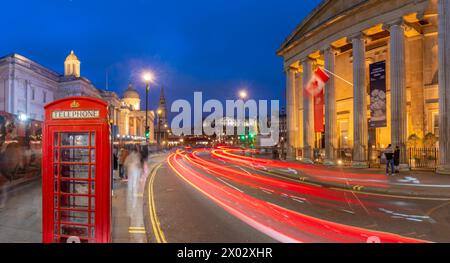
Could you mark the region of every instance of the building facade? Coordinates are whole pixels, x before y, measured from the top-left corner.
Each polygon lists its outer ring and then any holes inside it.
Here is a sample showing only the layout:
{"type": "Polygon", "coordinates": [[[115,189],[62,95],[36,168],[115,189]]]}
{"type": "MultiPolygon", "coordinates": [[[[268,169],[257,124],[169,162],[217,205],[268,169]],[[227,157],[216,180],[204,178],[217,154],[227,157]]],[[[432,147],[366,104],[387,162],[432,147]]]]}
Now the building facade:
{"type": "MultiPolygon", "coordinates": [[[[32,120],[37,121],[44,121],[44,105],[57,99],[72,96],[87,96],[99,98],[108,102],[110,114],[110,118],[120,138],[132,140],[145,140],[144,135],[145,128],[142,124],[145,117],[145,111],[140,111],[140,98],[138,92],[130,85],[122,99],[115,93],[110,91],[106,91],[96,88],[88,79],[81,76],[80,62],[73,50],[67,57],[64,63],[64,74],[62,75],[35,62],[25,57],[18,54],[13,54],[0,58],[0,112],[4,112],[16,115],[23,115],[32,120]]],[[[148,112],[150,131],[153,135],[154,112],[148,112]]]]}
{"type": "Polygon", "coordinates": [[[314,102],[312,96],[306,96],[304,90],[315,69],[319,67],[330,73],[330,79],[327,83],[324,92],[324,151],[326,163],[331,164],[336,163],[340,149],[349,148],[352,153],[352,166],[357,167],[367,167],[371,148],[384,148],[388,145],[399,146],[401,150],[401,166],[406,169],[408,165],[407,147],[412,138],[423,138],[436,137],[439,150],[439,162],[438,173],[450,173],[450,5],[449,0],[324,0],[294,31],[276,52],[284,58],[284,68],[287,79],[286,95],[287,99],[288,139],[290,156],[301,158],[304,162],[311,162],[314,148],[319,147],[318,136],[314,129],[314,102]],[[378,65],[382,65],[385,70],[384,81],[384,93],[374,92],[373,88],[376,77],[371,70],[378,65]],[[378,122],[376,113],[385,118],[383,122],[378,122]]]}

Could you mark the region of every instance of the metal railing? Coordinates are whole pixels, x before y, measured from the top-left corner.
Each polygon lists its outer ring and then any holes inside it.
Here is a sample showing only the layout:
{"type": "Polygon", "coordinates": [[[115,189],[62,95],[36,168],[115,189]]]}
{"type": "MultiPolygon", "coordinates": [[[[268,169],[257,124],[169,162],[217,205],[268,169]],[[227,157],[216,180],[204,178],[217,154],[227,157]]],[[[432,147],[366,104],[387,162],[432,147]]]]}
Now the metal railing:
{"type": "Polygon", "coordinates": [[[411,169],[417,169],[436,170],[438,166],[439,155],[439,151],[438,148],[409,148],[408,153],[409,165],[411,169]]]}

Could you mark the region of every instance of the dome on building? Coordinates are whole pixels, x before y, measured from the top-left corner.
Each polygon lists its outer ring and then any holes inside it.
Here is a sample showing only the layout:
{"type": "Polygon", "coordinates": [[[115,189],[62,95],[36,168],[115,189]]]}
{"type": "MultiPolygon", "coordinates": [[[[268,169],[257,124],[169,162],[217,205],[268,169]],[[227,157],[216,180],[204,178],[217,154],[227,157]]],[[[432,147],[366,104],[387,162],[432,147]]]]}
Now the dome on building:
{"type": "Polygon", "coordinates": [[[129,84],[129,85],[127,89],[124,93],[124,94],[123,98],[126,99],[128,98],[133,99],[140,99],[140,95],[139,94],[136,90],[132,85],[133,84],[129,84]]]}
{"type": "Polygon", "coordinates": [[[73,49],[70,54],[66,57],[66,61],[79,61],[78,57],[75,55],[73,49]]]}

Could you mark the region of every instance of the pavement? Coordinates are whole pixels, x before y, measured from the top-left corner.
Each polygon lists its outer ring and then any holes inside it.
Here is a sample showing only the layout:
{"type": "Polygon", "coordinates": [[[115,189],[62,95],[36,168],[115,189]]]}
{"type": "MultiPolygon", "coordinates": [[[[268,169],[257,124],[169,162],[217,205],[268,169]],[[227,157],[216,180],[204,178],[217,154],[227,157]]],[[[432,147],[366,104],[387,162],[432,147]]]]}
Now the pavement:
{"type": "MultiPolygon", "coordinates": [[[[40,243],[42,240],[42,187],[40,178],[16,184],[8,190],[4,207],[0,208],[0,243],[40,243]]],[[[145,229],[143,210],[143,193],[148,173],[143,172],[136,177],[134,187],[129,187],[129,182],[125,182],[118,180],[114,180],[114,188],[112,200],[112,237],[114,243],[143,243],[147,242],[147,237],[145,229]]],[[[151,169],[154,164],[166,159],[166,155],[154,155],[151,158],[146,169],[151,169]]]]}

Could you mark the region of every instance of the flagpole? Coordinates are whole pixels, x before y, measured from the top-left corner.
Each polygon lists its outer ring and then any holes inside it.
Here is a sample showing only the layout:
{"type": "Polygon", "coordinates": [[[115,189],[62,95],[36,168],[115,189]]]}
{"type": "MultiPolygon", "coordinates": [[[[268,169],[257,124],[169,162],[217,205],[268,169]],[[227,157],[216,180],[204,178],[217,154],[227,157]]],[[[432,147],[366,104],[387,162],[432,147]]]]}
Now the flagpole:
{"type": "Polygon", "coordinates": [[[324,71],[340,79],[350,85],[353,86],[353,83],[350,82],[339,76],[328,70],[324,68],[322,68],[324,71]]]}

